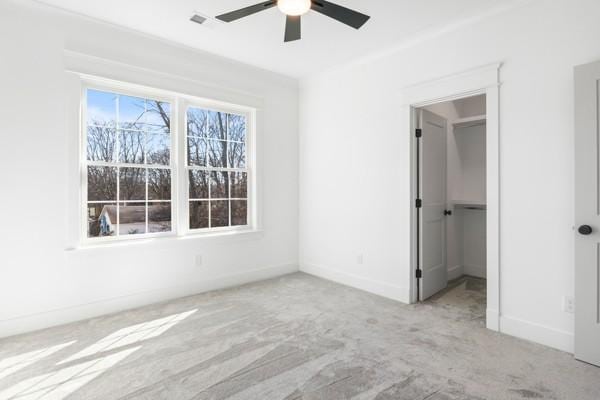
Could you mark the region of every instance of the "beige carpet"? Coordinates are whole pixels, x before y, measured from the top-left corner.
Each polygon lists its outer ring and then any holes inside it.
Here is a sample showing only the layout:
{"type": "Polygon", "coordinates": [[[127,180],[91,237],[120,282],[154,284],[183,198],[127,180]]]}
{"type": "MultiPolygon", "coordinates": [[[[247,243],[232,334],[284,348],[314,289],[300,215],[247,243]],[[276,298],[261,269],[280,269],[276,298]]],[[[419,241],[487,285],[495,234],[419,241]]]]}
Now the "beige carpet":
{"type": "Polygon", "coordinates": [[[338,399],[375,400],[561,399],[568,400],[600,400],[600,369],[575,361],[571,355],[486,330],[482,325],[480,296],[479,283],[466,280],[423,304],[408,306],[303,274],[294,274],[282,278],[187,298],[7,339],[0,341],[0,399],[75,399],[94,400],[131,399],[334,400],[338,399]]]}

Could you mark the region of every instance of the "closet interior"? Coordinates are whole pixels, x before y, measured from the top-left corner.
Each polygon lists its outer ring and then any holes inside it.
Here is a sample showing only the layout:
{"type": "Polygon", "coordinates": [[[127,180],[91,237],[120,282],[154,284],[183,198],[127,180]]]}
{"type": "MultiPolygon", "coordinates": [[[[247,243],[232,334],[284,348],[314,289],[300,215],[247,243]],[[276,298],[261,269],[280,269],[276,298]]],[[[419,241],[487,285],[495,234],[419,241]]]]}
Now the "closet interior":
{"type": "Polygon", "coordinates": [[[433,105],[425,108],[427,110],[446,120],[446,206],[444,250],[447,273],[448,289],[452,289],[454,283],[479,288],[481,301],[485,303],[486,253],[486,96],[481,95],[433,105]]]}

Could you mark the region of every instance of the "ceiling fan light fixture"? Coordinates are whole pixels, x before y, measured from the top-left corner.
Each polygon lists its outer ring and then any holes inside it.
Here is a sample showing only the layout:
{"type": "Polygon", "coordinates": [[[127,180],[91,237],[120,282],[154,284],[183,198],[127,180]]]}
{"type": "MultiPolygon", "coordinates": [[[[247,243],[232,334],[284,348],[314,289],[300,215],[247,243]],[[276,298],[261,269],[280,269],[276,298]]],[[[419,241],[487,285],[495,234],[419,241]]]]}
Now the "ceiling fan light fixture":
{"type": "Polygon", "coordinates": [[[292,42],[301,39],[301,24],[302,20],[301,16],[311,10],[331,18],[355,29],[360,29],[370,18],[369,16],[337,4],[324,0],[263,0],[262,2],[223,14],[216,16],[216,19],[228,23],[233,22],[238,20],[272,8],[277,7],[286,15],[285,31],[284,42],[292,42]]]}
{"type": "Polygon", "coordinates": [[[277,5],[281,12],[289,16],[300,16],[308,12],[311,8],[311,0],[278,0],[277,5]]]}

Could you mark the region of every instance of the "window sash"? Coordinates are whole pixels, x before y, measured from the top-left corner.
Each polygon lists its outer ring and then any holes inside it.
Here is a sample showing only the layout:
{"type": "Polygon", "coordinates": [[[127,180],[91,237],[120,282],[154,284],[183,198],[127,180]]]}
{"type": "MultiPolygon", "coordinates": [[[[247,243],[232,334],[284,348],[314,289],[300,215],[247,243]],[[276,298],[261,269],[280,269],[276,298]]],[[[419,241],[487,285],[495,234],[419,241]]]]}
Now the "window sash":
{"type": "MultiPolygon", "coordinates": [[[[82,213],[80,242],[87,244],[107,242],[117,242],[150,238],[226,232],[246,231],[256,227],[255,214],[253,162],[254,162],[254,109],[249,107],[221,103],[208,100],[201,100],[184,95],[147,88],[130,90],[127,84],[107,84],[102,80],[87,78],[83,80],[81,99],[80,161],[82,181],[80,185],[82,213]],[[120,162],[118,147],[115,162],[87,160],[87,127],[97,125],[87,123],[87,90],[94,90],[158,101],[170,104],[170,165],[120,162]],[[245,144],[245,168],[231,168],[188,165],[187,154],[187,127],[185,119],[187,110],[191,107],[200,108],[245,117],[245,140],[226,140],[230,143],[245,144]],[[169,170],[171,175],[171,200],[148,200],[148,179],[145,183],[146,189],[146,200],[119,200],[120,192],[115,201],[88,201],[87,169],[91,166],[106,167],[116,167],[119,174],[121,168],[136,168],[169,170]],[[121,204],[134,203],[146,203],[146,233],[134,235],[123,235],[88,237],[88,207],[89,203],[100,204],[116,204],[118,209],[121,204]],[[190,199],[188,175],[190,170],[203,170],[207,172],[238,172],[247,174],[246,189],[247,198],[199,199],[190,199]],[[191,201],[212,201],[229,201],[229,226],[198,229],[189,229],[189,206],[191,201]],[[165,203],[171,204],[171,232],[148,233],[148,204],[165,203]],[[232,213],[231,208],[231,201],[246,201],[247,208],[246,225],[231,226],[232,213]]],[[[122,129],[118,125],[114,128],[118,138],[119,132],[125,130],[131,132],[149,132],[143,129],[122,129]]],[[[211,137],[189,135],[209,141],[211,137]]],[[[148,161],[144,151],[144,162],[148,161]]],[[[231,191],[231,180],[229,184],[231,191]]]]}
{"type": "Polygon", "coordinates": [[[87,184],[87,173],[88,167],[93,167],[98,166],[116,168],[116,199],[110,200],[90,200],[87,195],[88,193],[86,189],[86,214],[90,205],[97,204],[116,204],[116,227],[114,235],[106,236],[90,237],[87,231],[89,228],[86,224],[86,238],[92,241],[104,238],[122,238],[125,236],[145,237],[146,235],[159,236],[168,236],[173,234],[175,228],[173,198],[173,172],[171,167],[167,166],[161,166],[161,168],[157,168],[151,165],[139,164],[119,164],[119,166],[112,165],[106,165],[106,163],[89,162],[85,164],[85,178],[87,184]],[[122,235],[119,230],[121,226],[120,222],[121,208],[123,204],[141,204],[144,203],[145,209],[145,232],[133,235],[122,235]],[[144,199],[131,200],[121,199],[121,172],[122,168],[135,168],[145,170],[144,183],[144,199]],[[149,183],[150,184],[149,170],[158,169],[170,172],[171,180],[171,195],[169,199],[150,199],[149,183]],[[162,232],[150,232],[150,224],[149,205],[154,204],[168,204],[170,205],[171,221],[171,230],[162,232]]]}
{"type": "MultiPolygon", "coordinates": [[[[235,111],[223,109],[216,109],[196,104],[188,104],[185,108],[184,136],[186,184],[187,202],[186,206],[188,211],[187,228],[189,232],[209,232],[215,229],[220,229],[224,228],[235,229],[247,228],[252,226],[251,215],[251,201],[250,203],[251,191],[250,179],[251,170],[248,165],[249,163],[249,136],[251,133],[249,128],[251,121],[249,116],[235,111]],[[245,168],[223,167],[210,166],[210,158],[208,144],[211,141],[222,141],[228,143],[244,144],[244,154],[245,168]],[[218,112],[228,115],[232,114],[238,116],[242,116],[245,120],[245,136],[243,141],[229,139],[229,120],[226,121],[227,131],[226,139],[211,138],[208,133],[209,125],[208,112],[218,112]],[[229,197],[212,198],[210,175],[211,172],[242,173],[246,173],[246,198],[231,197],[231,179],[228,179],[228,191],[229,197]],[[189,171],[205,171],[208,175],[208,197],[199,199],[195,198],[189,198],[190,188],[189,171]],[[208,227],[204,228],[192,228],[189,213],[192,202],[204,202],[208,203],[208,227]],[[188,130],[188,117],[190,109],[194,109],[203,111],[207,113],[207,119],[205,128],[207,131],[207,135],[198,135],[190,134],[188,130]],[[191,165],[188,157],[189,151],[189,138],[195,139],[204,140],[207,145],[204,166],[198,165],[191,165]],[[212,202],[217,201],[228,201],[228,227],[212,227],[212,202]],[[246,225],[232,225],[232,201],[246,201],[246,225]]],[[[225,158],[229,165],[230,157],[230,146],[227,145],[225,158]]]]}
{"type": "Polygon", "coordinates": [[[208,173],[213,172],[239,172],[247,174],[246,189],[246,198],[231,197],[231,179],[228,179],[228,192],[230,196],[225,198],[213,198],[211,195],[211,189],[210,174],[208,180],[208,198],[190,198],[189,195],[190,187],[189,180],[189,176],[186,176],[187,184],[187,207],[189,212],[191,202],[208,202],[208,216],[209,226],[205,228],[192,228],[188,217],[187,225],[189,232],[205,232],[220,228],[225,228],[236,229],[252,227],[250,201],[250,171],[248,168],[244,169],[229,169],[205,167],[191,167],[187,166],[186,172],[193,170],[203,171],[208,173]],[[214,201],[228,201],[229,219],[229,227],[210,227],[212,219],[212,210],[211,203],[214,201]],[[232,211],[231,202],[234,201],[247,201],[246,216],[246,225],[232,225],[232,211]]]}

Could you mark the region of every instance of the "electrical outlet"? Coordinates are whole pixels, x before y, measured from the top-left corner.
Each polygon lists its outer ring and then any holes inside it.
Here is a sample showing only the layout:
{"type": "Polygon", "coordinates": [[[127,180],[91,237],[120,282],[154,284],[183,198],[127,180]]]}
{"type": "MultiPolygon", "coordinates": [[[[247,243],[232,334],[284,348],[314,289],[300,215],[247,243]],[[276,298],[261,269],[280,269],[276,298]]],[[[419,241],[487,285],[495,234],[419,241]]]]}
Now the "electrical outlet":
{"type": "Polygon", "coordinates": [[[360,253],[357,257],[357,264],[359,265],[363,265],[364,261],[364,256],[361,254],[360,253]]]}
{"type": "Polygon", "coordinates": [[[573,297],[569,296],[565,296],[563,299],[563,311],[567,312],[568,313],[575,313],[575,300],[573,297]]]}
{"type": "Polygon", "coordinates": [[[196,255],[195,258],[195,266],[198,267],[202,267],[203,261],[202,255],[196,255]]]}

